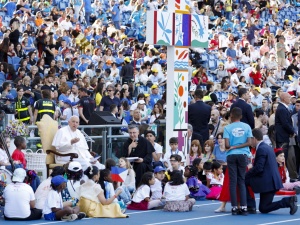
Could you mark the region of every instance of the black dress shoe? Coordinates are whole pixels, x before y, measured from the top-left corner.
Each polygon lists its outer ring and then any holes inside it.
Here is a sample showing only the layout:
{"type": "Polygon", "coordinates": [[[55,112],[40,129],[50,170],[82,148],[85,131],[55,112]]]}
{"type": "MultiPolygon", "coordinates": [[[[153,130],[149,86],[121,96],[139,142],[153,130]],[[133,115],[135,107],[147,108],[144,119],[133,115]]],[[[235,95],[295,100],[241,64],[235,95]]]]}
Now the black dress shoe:
{"type": "Polygon", "coordinates": [[[297,211],[298,208],[297,203],[297,196],[292,196],[290,199],[290,215],[294,215],[297,211]]]}
{"type": "Polygon", "coordinates": [[[237,214],[241,211],[237,208],[233,208],[231,209],[232,215],[239,215],[237,214]]]}
{"type": "Polygon", "coordinates": [[[251,207],[247,208],[248,213],[251,214],[256,214],[257,212],[256,213],[256,208],[249,208],[251,207]]]}
{"type": "Polygon", "coordinates": [[[247,216],[248,215],[248,211],[247,208],[241,208],[240,211],[239,215],[242,215],[247,216]]]}

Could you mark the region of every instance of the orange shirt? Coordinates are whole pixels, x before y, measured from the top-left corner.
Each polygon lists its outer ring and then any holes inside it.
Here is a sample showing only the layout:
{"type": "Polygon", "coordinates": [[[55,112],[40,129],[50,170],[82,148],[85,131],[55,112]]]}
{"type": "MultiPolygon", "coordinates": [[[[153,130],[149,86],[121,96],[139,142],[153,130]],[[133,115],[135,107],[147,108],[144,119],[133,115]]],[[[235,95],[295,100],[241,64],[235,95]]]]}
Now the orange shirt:
{"type": "Polygon", "coordinates": [[[38,27],[42,25],[43,23],[43,19],[41,18],[37,18],[35,21],[36,26],[38,26],[38,27]]]}

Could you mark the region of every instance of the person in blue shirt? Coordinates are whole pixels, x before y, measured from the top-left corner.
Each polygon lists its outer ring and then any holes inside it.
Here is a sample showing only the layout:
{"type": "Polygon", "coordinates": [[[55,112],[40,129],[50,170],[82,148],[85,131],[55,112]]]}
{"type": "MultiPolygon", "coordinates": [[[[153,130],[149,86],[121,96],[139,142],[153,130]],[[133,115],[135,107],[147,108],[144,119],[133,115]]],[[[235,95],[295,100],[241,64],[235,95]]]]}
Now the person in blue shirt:
{"type": "Polygon", "coordinates": [[[112,11],[111,9],[112,16],[112,20],[114,24],[115,28],[119,30],[120,28],[120,13],[119,4],[117,4],[116,5],[115,0],[113,0],[111,1],[112,11]]]}
{"type": "Polygon", "coordinates": [[[86,62],[86,59],[83,55],[80,59],[80,64],[78,65],[78,69],[81,73],[85,71],[87,69],[88,65],[86,62]]]}
{"type": "Polygon", "coordinates": [[[159,93],[158,95],[159,89],[159,87],[155,84],[151,86],[151,89],[152,93],[150,95],[150,100],[149,104],[151,108],[153,108],[155,103],[159,100],[161,99],[161,95],[159,93]]]}
{"type": "Polygon", "coordinates": [[[84,8],[85,12],[85,16],[86,24],[88,27],[90,24],[90,17],[93,10],[92,9],[91,4],[91,0],[83,0],[82,3],[80,10],[81,12],[84,8]]]}
{"type": "Polygon", "coordinates": [[[227,57],[231,57],[232,59],[236,59],[236,51],[237,50],[233,49],[233,45],[234,44],[230,43],[229,42],[228,47],[225,52],[225,53],[227,57]]]}
{"type": "Polygon", "coordinates": [[[225,140],[225,146],[227,150],[227,166],[229,173],[229,185],[231,201],[232,209],[232,215],[239,215],[237,214],[247,215],[247,196],[245,182],[245,178],[246,170],[248,162],[248,156],[250,153],[249,146],[251,146],[252,131],[249,125],[240,121],[242,117],[242,110],[236,106],[235,108],[231,109],[230,116],[232,123],[228,125],[224,128],[224,132],[223,136],[225,140]],[[240,208],[238,208],[237,199],[237,195],[236,188],[238,185],[240,197],[240,208]]]}
{"type": "Polygon", "coordinates": [[[7,2],[3,7],[3,10],[6,11],[8,16],[11,17],[12,17],[14,12],[16,8],[16,2],[15,2],[11,0],[12,1],[7,2]]]}
{"type": "Polygon", "coordinates": [[[223,133],[218,133],[216,137],[217,141],[217,143],[214,147],[213,154],[214,155],[216,160],[220,163],[226,162],[226,153],[225,142],[223,137],[223,133]]]}

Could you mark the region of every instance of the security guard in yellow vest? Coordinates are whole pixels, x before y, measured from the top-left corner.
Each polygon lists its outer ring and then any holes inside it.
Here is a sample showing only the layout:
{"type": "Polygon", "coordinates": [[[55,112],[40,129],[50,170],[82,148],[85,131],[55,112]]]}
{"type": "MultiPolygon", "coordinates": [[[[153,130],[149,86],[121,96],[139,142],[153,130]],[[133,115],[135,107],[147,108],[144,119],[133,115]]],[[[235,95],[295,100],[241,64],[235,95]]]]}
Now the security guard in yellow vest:
{"type": "Polygon", "coordinates": [[[42,90],[42,99],[39,100],[35,102],[34,109],[34,124],[42,119],[43,115],[47,114],[48,115],[52,118],[55,119],[55,110],[56,108],[54,103],[51,99],[51,94],[50,90],[42,90]]]}
{"type": "Polygon", "coordinates": [[[15,107],[16,111],[15,118],[24,123],[27,124],[31,123],[33,119],[33,114],[31,106],[29,100],[22,95],[24,95],[24,91],[22,86],[18,86],[17,89],[17,96],[15,99],[15,107]]]}

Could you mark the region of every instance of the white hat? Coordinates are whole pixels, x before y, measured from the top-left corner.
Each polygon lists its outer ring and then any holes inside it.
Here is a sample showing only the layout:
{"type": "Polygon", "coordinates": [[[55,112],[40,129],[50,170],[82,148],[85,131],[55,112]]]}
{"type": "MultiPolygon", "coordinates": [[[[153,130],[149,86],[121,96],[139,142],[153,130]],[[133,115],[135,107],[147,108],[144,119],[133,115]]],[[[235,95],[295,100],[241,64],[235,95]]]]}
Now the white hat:
{"type": "Polygon", "coordinates": [[[14,170],[12,181],[15,182],[24,182],[26,175],[27,177],[26,171],[22,168],[16,168],[18,169],[14,170]]]}
{"type": "Polygon", "coordinates": [[[75,172],[79,172],[77,171],[82,170],[82,167],[80,163],[75,161],[71,161],[73,162],[70,162],[68,166],[68,170],[75,172]]]}
{"type": "Polygon", "coordinates": [[[145,104],[145,101],[144,100],[140,100],[139,99],[138,104],[145,104]]]}

